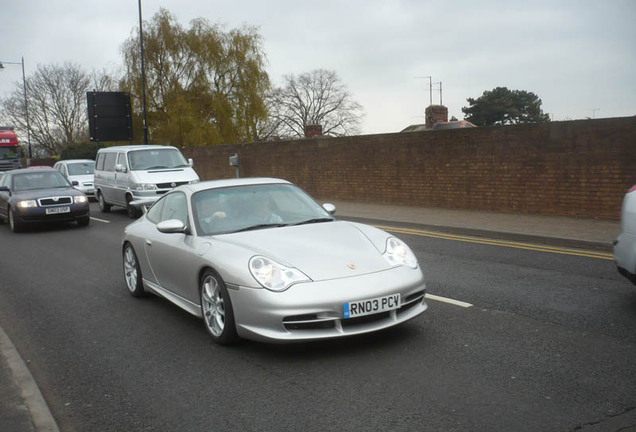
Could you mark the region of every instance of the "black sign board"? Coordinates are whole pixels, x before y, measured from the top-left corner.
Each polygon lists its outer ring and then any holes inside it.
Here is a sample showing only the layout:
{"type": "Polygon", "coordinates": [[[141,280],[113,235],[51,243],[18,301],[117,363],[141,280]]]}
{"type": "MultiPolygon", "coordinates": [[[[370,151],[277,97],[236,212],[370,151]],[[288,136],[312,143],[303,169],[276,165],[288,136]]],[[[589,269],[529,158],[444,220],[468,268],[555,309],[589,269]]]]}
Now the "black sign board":
{"type": "Polygon", "coordinates": [[[133,135],[130,97],[127,93],[119,92],[87,92],[87,97],[90,141],[132,141],[133,135]]]}

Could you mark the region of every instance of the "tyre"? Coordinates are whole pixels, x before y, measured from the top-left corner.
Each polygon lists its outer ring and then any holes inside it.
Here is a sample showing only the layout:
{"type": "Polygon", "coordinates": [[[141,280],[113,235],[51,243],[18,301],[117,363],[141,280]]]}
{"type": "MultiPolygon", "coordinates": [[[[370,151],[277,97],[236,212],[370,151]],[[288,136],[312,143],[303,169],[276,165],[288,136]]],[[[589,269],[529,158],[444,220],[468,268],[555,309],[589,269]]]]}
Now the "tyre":
{"type": "Polygon", "coordinates": [[[130,218],[135,219],[139,218],[141,216],[142,212],[140,209],[135,207],[130,204],[133,198],[129,197],[127,199],[127,213],[130,218]]]}
{"type": "Polygon", "coordinates": [[[85,227],[89,225],[90,221],[90,216],[86,216],[88,217],[82,218],[77,220],[77,223],[79,227],[85,227]]]}
{"type": "Polygon", "coordinates": [[[205,327],[215,342],[221,345],[229,345],[234,343],[238,340],[231,301],[225,285],[221,278],[214,272],[207,269],[201,278],[200,285],[201,308],[205,327]]]}
{"type": "Polygon", "coordinates": [[[130,294],[134,297],[141,297],[145,295],[145,291],[143,287],[142,275],[137,256],[131,244],[127,243],[124,247],[123,254],[123,268],[125,281],[130,294]]]}
{"type": "Polygon", "coordinates": [[[101,212],[106,213],[110,212],[111,208],[111,205],[107,203],[106,202],[101,192],[97,192],[97,198],[99,206],[101,212]]]}
{"type": "Polygon", "coordinates": [[[11,208],[9,208],[8,211],[8,225],[12,232],[17,233],[17,232],[21,232],[23,228],[23,223],[19,220],[19,216],[16,216],[11,208]]]}

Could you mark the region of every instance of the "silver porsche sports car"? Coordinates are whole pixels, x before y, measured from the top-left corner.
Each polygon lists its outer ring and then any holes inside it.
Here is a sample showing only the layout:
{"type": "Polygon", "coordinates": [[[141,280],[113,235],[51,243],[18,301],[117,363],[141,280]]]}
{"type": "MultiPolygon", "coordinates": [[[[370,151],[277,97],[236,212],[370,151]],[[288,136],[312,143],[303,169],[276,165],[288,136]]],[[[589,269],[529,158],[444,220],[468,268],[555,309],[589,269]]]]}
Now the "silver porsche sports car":
{"type": "Polygon", "coordinates": [[[336,219],[334,205],[320,205],[298,187],[284,180],[267,178],[246,178],[203,182],[179,186],[162,197],[140,218],[126,227],[122,247],[124,276],[129,293],[137,298],[151,291],[203,319],[206,328],[216,343],[229,344],[240,338],[271,342],[309,341],[371,332],[397,325],[417,316],[426,310],[424,277],[415,255],[404,242],[375,227],[336,219]]]}

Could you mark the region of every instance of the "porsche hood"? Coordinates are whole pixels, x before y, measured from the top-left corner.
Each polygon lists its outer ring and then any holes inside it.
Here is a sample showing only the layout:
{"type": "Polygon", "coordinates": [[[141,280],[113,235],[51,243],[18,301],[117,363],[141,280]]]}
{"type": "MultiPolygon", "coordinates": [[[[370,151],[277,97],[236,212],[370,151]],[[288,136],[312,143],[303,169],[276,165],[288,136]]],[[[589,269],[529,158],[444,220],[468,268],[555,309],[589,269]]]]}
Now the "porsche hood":
{"type": "Polygon", "coordinates": [[[383,256],[386,240],[390,236],[379,229],[343,221],[265,229],[218,236],[217,240],[252,251],[254,255],[261,255],[286,265],[295,267],[315,281],[361,275],[386,270],[392,267],[383,256]]]}

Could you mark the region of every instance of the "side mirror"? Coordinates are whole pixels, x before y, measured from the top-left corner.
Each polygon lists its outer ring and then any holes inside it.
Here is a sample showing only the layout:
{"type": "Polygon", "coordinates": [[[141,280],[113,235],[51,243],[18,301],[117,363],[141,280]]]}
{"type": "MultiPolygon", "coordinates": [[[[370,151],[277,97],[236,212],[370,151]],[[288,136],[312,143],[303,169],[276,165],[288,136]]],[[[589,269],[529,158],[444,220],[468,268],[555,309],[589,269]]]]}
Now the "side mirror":
{"type": "Polygon", "coordinates": [[[127,168],[123,165],[121,164],[117,164],[115,167],[115,171],[118,172],[126,173],[127,172],[127,168]]]}
{"type": "Polygon", "coordinates": [[[194,167],[193,166],[194,163],[192,158],[189,158],[188,160],[188,164],[190,167],[194,167]]]}
{"type": "Polygon", "coordinates": [[[163,233],[185,233],[186,229],[185,224],[181,220],[175,219],[172,219],[160,222],[156,226],[159,231],[163,233]]]}
{"type": "Polygon", "coordinates": [[[6,192],[10,193],[10,191],[9,187],[5,186],[0,186],[0,192],[6,192]]]}
{"type": "Polygon", "coordinates": [[[71,182],[73,186],[78,186],[79,184],[80,183],[76,180],[74,180],[71,182]]]}
{"type": "Polygon", "coordinates": [[[324,203],[322,206],[329,214],[334,215],[336,211],[336,206],[330,203],[324,203]]]}

